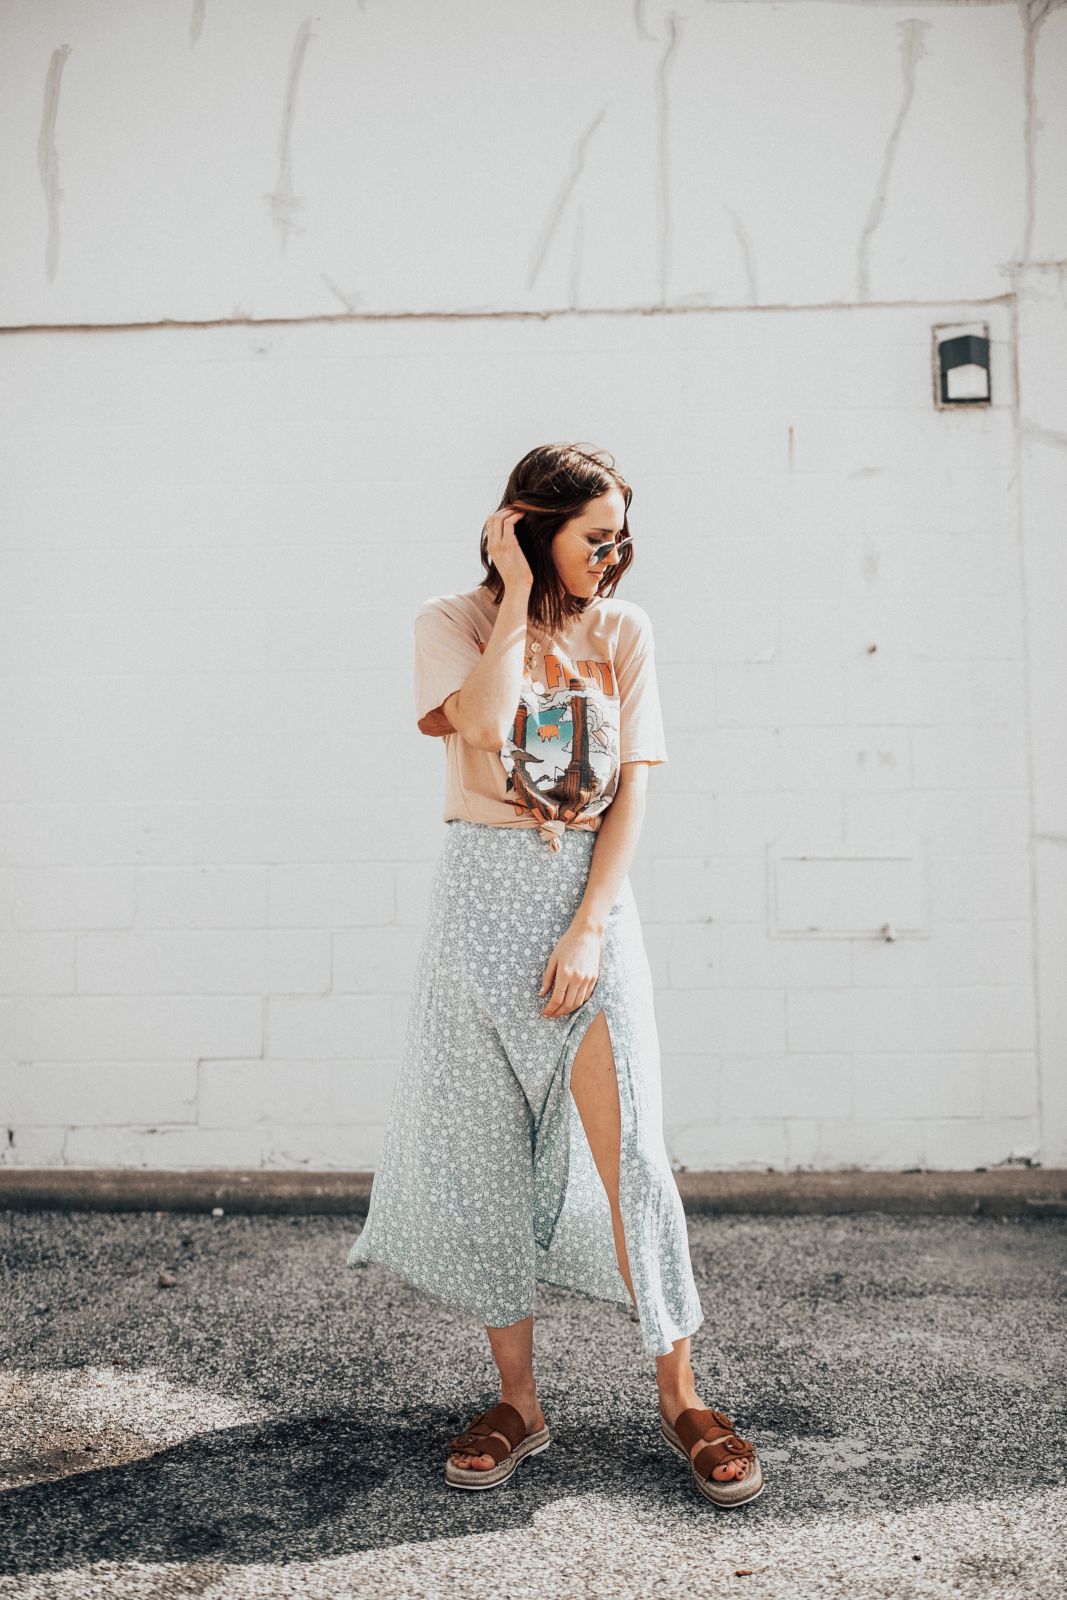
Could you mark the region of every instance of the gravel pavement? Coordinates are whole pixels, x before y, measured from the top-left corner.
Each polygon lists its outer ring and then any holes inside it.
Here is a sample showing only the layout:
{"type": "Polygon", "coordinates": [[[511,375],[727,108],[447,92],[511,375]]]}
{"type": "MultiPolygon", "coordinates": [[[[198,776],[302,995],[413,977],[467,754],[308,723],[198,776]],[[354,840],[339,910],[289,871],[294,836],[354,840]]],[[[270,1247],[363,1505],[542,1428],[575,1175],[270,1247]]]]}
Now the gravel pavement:
{"type": "Polygon", "coordinates": [[[690,1240],[706,1321],[693,1340],[694,1363],[705,1403],[726,1410],[761,1452],[767,1489],[751,1506],[724,1512],[704,1503],[657,1433],[654,1365],[627,1310],[541,1286],[535,1341],[542,1402],[554,1442],[499,1489],[470,1495],[444,1486],[445,1439],[496,1398],[486,1336],[469,1319],[419,1295],[381,1267],[343,1265],[360,1217],[0,1210],[0,1597],[202,1597],[503,1596],[518,1600],[743,1594],[751,1600],[939,1596],[1051,1600],[1067,1592],[1067,1220],[914,1216],[690,1216],[690,1240]]]}

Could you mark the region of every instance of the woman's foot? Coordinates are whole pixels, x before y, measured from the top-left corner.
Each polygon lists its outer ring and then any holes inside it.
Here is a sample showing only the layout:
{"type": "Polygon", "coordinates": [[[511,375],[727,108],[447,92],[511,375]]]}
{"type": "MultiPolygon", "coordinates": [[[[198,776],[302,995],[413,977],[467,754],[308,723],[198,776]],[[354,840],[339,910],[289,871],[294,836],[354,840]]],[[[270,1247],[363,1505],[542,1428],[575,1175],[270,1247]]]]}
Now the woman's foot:
{"type": "MultiPolygon", "coordinates": [[[[661,1388],[659,1402],[661,1415],[673,1429],[678,1417],[688,1408],[705,1408],[693,1384],[689,1383],[679,1391],[673,1390],[666,1394],[661,1388]]],[[[726,1461],[713,1468],[710,1475],[717,1482],[743,1481],[752,1470],[752,1462],[744,1457],[726,1461]]],[[[690,1455],[696,1455],[704,1444],[700,1440],[690,1455]]]]}
{"type": "MultiPolygon", "coordinates": [[[[545,1426],[545,1420],[535,1390],[518,1396],[511,1391],[500,1394],[501,1400],[509,1403],[519,1411],[525,1422],[527,1434],[539,1430],[545,1426]]],[[[463,1469],[482,1470],[489,1470],[496,1464],[493,1457],[488,1454],[473,1455],[462,1452],[450,1454],[448,1459],[456,1466],[463,1469]]]]}

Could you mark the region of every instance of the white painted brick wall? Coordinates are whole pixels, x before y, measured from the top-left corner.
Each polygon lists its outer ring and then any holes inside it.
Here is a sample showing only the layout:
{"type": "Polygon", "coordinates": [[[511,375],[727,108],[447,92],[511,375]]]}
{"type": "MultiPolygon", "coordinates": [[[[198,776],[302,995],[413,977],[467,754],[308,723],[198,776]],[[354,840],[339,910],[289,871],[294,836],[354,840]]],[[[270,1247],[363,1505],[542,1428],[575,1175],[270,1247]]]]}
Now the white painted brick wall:
{"type": "Polygon", "coordinates": [[[670,762],[651,773],[648,819],[631,872],[657,992],[667,1143],[679,1167],[955,1167],[1067,1158],[1067,879],[1063,501],[1067,319],[1058,285],[1067,229],[1042,160],[1028,190],[1024,93],[1036,95],[1048,149],[1067,132],[1067,101],[1053,89],[1067,12],[1050,12],[1036,32],[1033,84],[1005,82],[1003,59],[1022,59],[1020,11],[972,5],[929,12],[933,36],[876,210],[871,210],[902,93],[896,7],[777,9],[644,7],[642,30],[623,40],[599,2],[556,19],[575,48],[555,51],[541,94],[516,87],[493,150],[484,140],[483,74],[520,44],[516,20],[477,0],[468,9],[489,32],[475,73],[446,14],[418,8],[404,104],[368,108],[359,86],[397,68],[385,15],[328,2],[317,10],[290,136],[297,189],[317,175],[295,231],[265,201],[294,26],[287,9],[235,8],[261,40],[245,101],[257,162],[218,163],[239,36],[208,12],[186,58],[170,48],[166,8],[109,60],[112,113],[123,124],[121,82],[167,79],[190,119],[116,141],[91,90],[103,74],[92,12],[68,5],[18,13],[6,107],[10,229],[3,328],[0,412],[7,449],[0,484],[0,970],[0,1161],[13,1165],[371,1167],[377,1158],[401,1051],[441,824],[442,749],[414,729],[411,616],[424,597],[477,582],[477,535],[514,461],[537,441],[570,437],[606,443],[633,484],[638,563],[624,590],[653,616],[670,762]],[[930,328],[960,319],[989,322],[994,406],[946,415],[930,403],[930,328]],[[848,875],[820,865],[894,850],[922,889],[919,931],[883,939],[848,875]],[[579,165],[582,38],[648,102],[644,159],[613,111],[579,165]],[[54,139],[63,197],[50,267],[37,161],[41,85],[58,40],[70,39],[54,139]],[[783,852],[816,882],[827,927],[776,935],[783,852]],[[822,148],[828,103],[849,129],[850,159],[827,203],[822,148]],[[984,107],[974,144],[943,141],[959,97],[984,107]],[[432,148],[390,131],[409,103],[442,135],[432,148]],[[157,140],[188,155],[160,195],[157,140]],[[759,75],[732,70],[730,39],[744,28],[759,75]],[[669,117],[656,133],[657,73],[668,62],[669,117]],[[119,231],[123,193],[157,197],[119,231]],[[486,182],[457,188],[473,161],[486,182]]]}

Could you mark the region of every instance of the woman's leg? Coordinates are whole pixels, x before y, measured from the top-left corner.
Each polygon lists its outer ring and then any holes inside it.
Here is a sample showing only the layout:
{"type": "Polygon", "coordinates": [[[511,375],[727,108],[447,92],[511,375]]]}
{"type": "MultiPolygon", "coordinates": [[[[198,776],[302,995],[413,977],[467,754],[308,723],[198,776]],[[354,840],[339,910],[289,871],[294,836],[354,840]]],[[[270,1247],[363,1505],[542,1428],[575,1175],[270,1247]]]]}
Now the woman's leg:
{"type": "MultiPolygon", "coordinates": [[[[618,1264],[632,1301],[637,1304],[630,1273],[619,1201],[621,1122],[616,1066],[606,1016],[601,1010],[588,1028],[575,1057],[571,1074],[571,1091],[576,1102],[594,1161],[609,1200],[618,1264]]],[[[657,1380],[661,1413],[672,1426],[683,1409],[705,1405],[696,1391],[690,1359],[690,1337],[675,1340],[671,1354],[657,1357],[657,1380]]],[[[749,1467],[747,1460],[725,1462],[713,1469],[712,1476],[722,1482],[745,1477],[749,1467]]]]}
{"type": "MultiPolygon", "coordinates": [[[[521,1321],[502,1328],[485,1327],[500,1376],[500,1399],[514,1406],[523,1416],[528,1433],[541,1428],[546,1424],[537,1397],[533,1365],[533,1313],[521,1321]]],[[[450,1460],[460,1468],[489,1469],[496,1463],[489,1454],[472,1455],[460,1452],[451,1454],[450,1460]]]]}
{"type": "Polygon", "coordinates": [[[621,1117],[615,1061],[605,1013],[601,1010],[590,1024],[575,1057],[571,1077],[571,1091],[579,1111],[593,1158],[610,1203],[613,1232],[619,1268],[632,1302],[636,1309],[636,1296],[630,1272],[619,1200],[621,1117]]]}

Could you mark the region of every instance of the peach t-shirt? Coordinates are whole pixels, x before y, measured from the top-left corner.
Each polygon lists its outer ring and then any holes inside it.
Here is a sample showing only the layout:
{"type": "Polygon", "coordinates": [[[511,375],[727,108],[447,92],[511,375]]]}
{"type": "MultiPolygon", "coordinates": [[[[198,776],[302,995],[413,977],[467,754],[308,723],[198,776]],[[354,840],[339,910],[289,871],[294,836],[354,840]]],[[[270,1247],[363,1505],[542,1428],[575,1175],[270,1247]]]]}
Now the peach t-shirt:
{"type": "Polygon", "coordinates": [[[428,598],[415,614],[415,706],[420,732],[445,738],[446,761],[444,817],[512,827],[537,827],[548,846],[558,851],[566,826],[599,831],[601,817],[617,791],[620,764],[637,760],[660,765],[668,761],[656,680],[652,628],[646,612],[637,603],[615,597],[597,597],[582,615],[571,618],[533,657],[534,671],[524,675],[514,721],[500,751],[485,751],[465,742],[440,707],[449,694],[462,687],[491,637],[498,610],[488,589],[478,586],[470,591],[428,598]]]}

